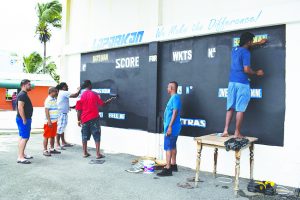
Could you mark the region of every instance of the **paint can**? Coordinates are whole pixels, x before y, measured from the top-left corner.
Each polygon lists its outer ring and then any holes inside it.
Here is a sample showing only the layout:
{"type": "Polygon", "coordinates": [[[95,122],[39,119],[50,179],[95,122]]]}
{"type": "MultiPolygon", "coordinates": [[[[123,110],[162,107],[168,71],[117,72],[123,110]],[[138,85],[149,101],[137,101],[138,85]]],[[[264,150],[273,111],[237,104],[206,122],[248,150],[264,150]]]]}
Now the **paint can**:
{"type": "Polygon", "coordinates": [[[154,170],[155,162],[151,160],[145,160],[143,161],[144,167],[144,173],[145,173],[149,174],[154,172],[154,170]]]}

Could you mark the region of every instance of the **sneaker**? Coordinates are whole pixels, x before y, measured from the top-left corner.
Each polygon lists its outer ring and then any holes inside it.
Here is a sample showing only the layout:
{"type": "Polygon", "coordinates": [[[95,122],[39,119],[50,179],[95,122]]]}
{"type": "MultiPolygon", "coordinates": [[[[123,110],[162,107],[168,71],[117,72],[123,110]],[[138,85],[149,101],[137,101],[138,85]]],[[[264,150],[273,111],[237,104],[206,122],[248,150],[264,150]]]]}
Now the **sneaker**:
{"type": "Polygon", "coordinates": [[[55,149],[50,149],[50,153],[53,154],[61,154],[61,152],[55,149]]]}
{"type": "Polygon", "coordinates": [[[43,155],[48,157],[51,156],[50,152],[46,150],[44,150],[43,155]]]}
{"type": "Polygon", "coordinates": [[[169,168],[173,171],[171,172],[178,172],[178,168],[176,163],[175,165],[171,165],[171,168],[169,168]]]}
{"type": "Polygon", "coordinates": [[[172,176],[172,171],[170,167],[170,169],[164,168],[161,172],[157,173],[157,176],[163,176],[161,177],[166,176],[172,176]]]}

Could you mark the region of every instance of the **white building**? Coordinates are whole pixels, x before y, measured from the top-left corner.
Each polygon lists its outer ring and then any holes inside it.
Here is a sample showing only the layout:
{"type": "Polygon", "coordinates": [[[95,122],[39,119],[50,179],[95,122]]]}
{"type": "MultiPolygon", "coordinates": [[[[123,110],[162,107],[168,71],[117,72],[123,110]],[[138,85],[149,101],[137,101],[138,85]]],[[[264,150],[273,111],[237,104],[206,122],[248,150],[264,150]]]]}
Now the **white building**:
{"type": "MultiPolygon", "coordinates": [[[[81,53],[92,52],[98,50],[122,46],[117,44],[103,43],[106,38],[122,34],[144,31],[143,39],[134,44],[122,44],[131,45],[156,41],[164,41],[231,31],[286,24],[286,103],[284,143],[283,147],[256,145],[255,152],[255,159],[254,178],[261,180],[272,180],[279,184],[297,187],[300,186],[300,149],[298,143],[300,137],[298,124],[300,109],[298,96],[299,63],[298,59],[300,39],[299,35],[300,31],[300,0],[246,1],[231,0],[227,1],[215,0],[211,1],[195,0],[128,0],[124,1],[112,0],[64,0],[64,7],[64,47],[61,59],[61,78],[70,85],[70,90],[74,90],[80,85],[81,53]],[[168,31],[161,35],[162,30],[169,30],[175,27],[177,31],[168,31]],[[236,21],[231,23],[223,23],[221,19],[236,21]],[[237,19],[254,19],[242,23],[237,19]]],[[[138,155],[148,155],[157,156],[161,155],[161,145],[162,139],[159,135],[142,131],[103,127],[102,132],[103,143],[102,148],[109,151],[127,153],[138,155]]],[[[192,137],[180,137],[178,141],[178,164],[195,169],[196,147],[192,137]]],[[[234,175],[234,159],[233,154],[220,151],[218,172],[222,174],[234,175]]],[[[69,139],[80,142],[79,129],[76,124],[75,112],[71,112],[70,121],[67,133],[69,139]]],[[[202,158],[201,170],[212,171],[213,159],[213,149],[204,148],[202,158]]],[[[241,162],[241,177],[249,178],[249,167],[248,156],[243,155],[241,162]]]]}
{"type": "Polygon", "coordinates": [[[21,58],[17,55],[7,51],[0,50],[0,72],[23,72],[23,67],[22,63],[23,63],[21,58]]]}

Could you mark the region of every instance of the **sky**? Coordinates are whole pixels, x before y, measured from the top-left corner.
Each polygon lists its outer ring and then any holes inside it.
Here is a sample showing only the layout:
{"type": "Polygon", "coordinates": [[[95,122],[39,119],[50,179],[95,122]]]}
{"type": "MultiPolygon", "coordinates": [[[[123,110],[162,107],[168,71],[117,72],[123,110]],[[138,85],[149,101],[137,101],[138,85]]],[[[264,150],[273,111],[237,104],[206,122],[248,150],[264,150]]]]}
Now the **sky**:
{"type": "MultiPolygon", "coordinates": [[[[0,51],[16,53],[20,56],[27,55],[34,51],[39,52],[42,56],[43,52],[43,45],[39,41],[37,36],[35,36],[35,27],[37,23],[37,17],[35,9],[37,2],[48,2],[44,0],[5,0],[1,1],[0,10],[0,51]]],[[[61,43],[62,30],[52,30],[52,37],[47,47],[48,55],[57,56],[60,51],[61,43]]]]}

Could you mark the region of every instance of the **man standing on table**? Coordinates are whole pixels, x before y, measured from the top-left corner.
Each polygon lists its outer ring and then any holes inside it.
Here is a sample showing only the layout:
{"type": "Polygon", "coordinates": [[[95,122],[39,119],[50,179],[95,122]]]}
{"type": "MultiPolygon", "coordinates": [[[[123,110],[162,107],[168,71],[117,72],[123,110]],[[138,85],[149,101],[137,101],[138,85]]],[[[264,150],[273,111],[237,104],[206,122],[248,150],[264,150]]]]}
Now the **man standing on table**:
{"type": "Polygon", "coordinates": [[[180,135],[181,127],[180,116],[181,106],[181,102],[180,97],[177,93],[178,83],[174,81],[173,81],[168,84],[168,86],[167,90],[169,95],[171,96],[169,100],[165,109],[164,116],[164,134],[165,132],[164,141],[164,149],[166,152],[166,160],[167,164],[163,170],[159,173],[156,175],[161,176],[172,176],[172,171],[177,172],[178,170],[176,162],[176,157],[177,153],[176,144],[179,133],[180,135]]]}
{"type": "Polygon", "coordinates": [[[92,91],[92,84],[90,80],[85,80],[82,86],[83,89],[87,89],[82,93],[80,100],[78,101],[77,102],[76,106],[78,121],[78,126],[82,127],[81,133],[82,131],[83,158],[84,157],[85,158],[90,156],[90,155],[87,150],[87,141],[89,141],[92,134],[94,139],[96,148],[96,159],[100,159],[106,157],[100,153],[100,148],[101,132],[99,112],[99,107],[103,106],[111,101],[111,99],[110,99],[105,102],[103,102],[99,95],[92,91]]]}
{"type": "Polygon", "coordinates": [[[27,93],[32,90],[31,89],[31,85],[30,80],[26,79],[25,79],[21,81],[21,92],[18,94],[17,99],[17,114],[16,121],[18,128],[20,137],[18,146],[19,148],[18,154],[17,163],[24,164],[31,164],[31,162],[27,159],[31,159],[34,157],[27,155],[25,155],[25,151],[26,145],[30,137],[32,117],[33,111],[33,107],[30,98],[29,98],[27,93]]]}
{"type": "Polygon", "coordinates": [[[56,140],[56,144],[57,148],[61,150],[65,150],[64,146],[65,147],[69,147],[72,146],[72,145],[66,142],[65,139],[64,134],[68,121],[68,114],[70,109],[69,102],[69,98],[74,98],[78,97],[80,92],[80,88],[78,88],[77,92],[72,94],[72,93],[68,91],[68,86],[65,82],[61,82],[57,87],[57,89],[59,89],[58,97],[57,98],[57,102],[59,114],[58,119],[58,124],[56,140]],[[60,145],[60,139],[62,143],[60,145]]]}
{"type": "Polygon", "coordinates": [[[241,133],[241,126],[243,121],[244,113],[245,112],[251,97],[250,82],[248,76],[249,75],[263,76],[264,74],[263,70],[260,69],[256,71],[252,70],[250,66],[250,53],[249,49],[256,45],[261,45],[266,43],[266,39],[254,44],[252,39],[255,37],[252,33],[246,32],[240,36],[240,42],[239,47],[234,47],[232,51],[232,57],[230,75],[229,80],[227,102],[227,111],[226,116],[225,127],[222,136],[225,137],[229,136],[228,131],[229,126],[233,116],[234,110],[236,113],[236,124],[234,136],[236,138],[242,138],[243,136],[241,133]]]}

